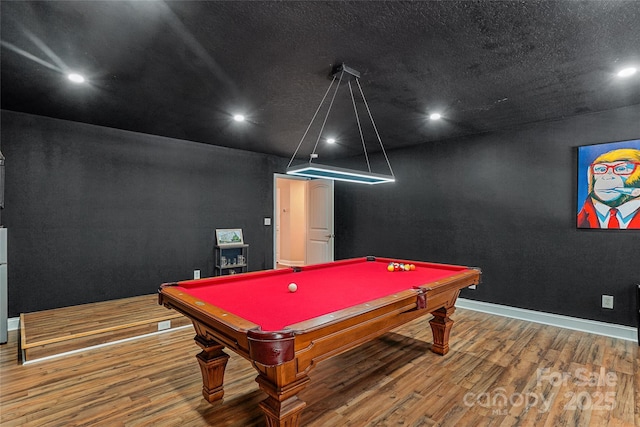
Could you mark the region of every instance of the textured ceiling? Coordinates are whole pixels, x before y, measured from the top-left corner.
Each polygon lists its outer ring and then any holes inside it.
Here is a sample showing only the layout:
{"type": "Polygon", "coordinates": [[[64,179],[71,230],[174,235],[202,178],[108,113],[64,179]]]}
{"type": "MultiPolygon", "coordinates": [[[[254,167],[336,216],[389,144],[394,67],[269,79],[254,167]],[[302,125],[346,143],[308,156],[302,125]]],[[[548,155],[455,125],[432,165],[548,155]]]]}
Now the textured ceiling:
{"type": "MultiPolygon", "coordinates": [[[[1,1],[1,96],[4,109],[291,157],[330,83],[331,69],[342,62],[361,73],[360,83],[386,150],[508,128],[640,103],[640,73],[623,80],[614,75],[621,67],[632,64],[640,68],[640,1],[568,1],[281,2],[149,1],[1,1]],[[89,82],[75,86],[64,77],[68,69],[84,73],[89,82]],[[241,124],[230,119],[237,111],[245,114],[249,120],[241,124]],[[425,118],[432,112],[442,112],[444,119],[436,123],[425,118]]],[[[363,150],[347,85],[342,84],[322,136],[336,136],[340,144],[318,148],[321,157],[358,155],[363,150]]],[[[359,96],[355,97],[368,150],[374,151],[379,145],[359,96]]],[[[308,158],[325,116],[322,110],[304,141],[299,154],[308,158]]]]}

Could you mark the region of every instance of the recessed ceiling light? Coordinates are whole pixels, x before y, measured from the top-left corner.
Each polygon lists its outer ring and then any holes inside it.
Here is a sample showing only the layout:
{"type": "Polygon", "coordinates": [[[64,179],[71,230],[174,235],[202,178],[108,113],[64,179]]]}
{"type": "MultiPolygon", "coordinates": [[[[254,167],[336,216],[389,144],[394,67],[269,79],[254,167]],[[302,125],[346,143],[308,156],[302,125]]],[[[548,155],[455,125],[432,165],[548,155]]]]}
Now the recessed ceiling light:
{"type": "Polygon", "coordinates": [[[233,116],[233,119],[238,122],[241,122],[245,120],[245,116],[240,114],[237,114],[233,116]]]}
{"type": "Polygon", "coordinates": [[[617,75],[620,77],[628,77],[635,74],[637,71],[637,69],[633,67],[628,67],[630,68],[621,69],[623,70],[619,71],[617,75]]]}
{"type": "Polygon", "coordinates": [[[71,73],[67,76],[69,80],[75,83],[83,83],[85,80],[83,76],[79,74],[75,73],[71,73]]]}
{"type": "Polygon", "coordinates": [[[429,117],[430,119],[431,120],[437,120],[441,119],[441,115],[438,113],[432,113],[432,115],[431,113],[429,117]]]}
{"type": "Polygon", "coordinates": [[[327,143],[332,144],[333,144],[337,141],[333,138],[328,138],[327,141],[327,143]]]}

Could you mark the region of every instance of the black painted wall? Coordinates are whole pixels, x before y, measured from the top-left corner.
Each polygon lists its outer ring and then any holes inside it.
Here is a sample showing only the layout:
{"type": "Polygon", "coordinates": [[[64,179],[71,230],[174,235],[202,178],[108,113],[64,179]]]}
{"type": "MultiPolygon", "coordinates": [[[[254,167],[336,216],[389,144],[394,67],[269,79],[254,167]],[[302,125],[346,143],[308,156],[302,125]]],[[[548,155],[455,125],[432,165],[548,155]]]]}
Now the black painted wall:
{"type": "Polygon", "coordinates": [[[6,157],[6,206],[2,216],[3,224],[8,228],[9,316],[14,317],[19,313],[152,293],[164,282],[192,278],[194,269],[200,269],[203,277],[213,275],[213,249],[215,228],[242,228],[249,247],[249,269],[254,270],[272,267],[272,228],[263,226],[263,217],[273,216],[273,173],[282,171],[287,160],[254,153],[11,112],[2,110],[2,150],[6,157]]]}
{"type": "Polygon", "coordinates": [[[370,254],[375,255],[477,266],[483,269],[483,284],[476,290],[463,290],[462,297],[493,303],[631,326],[636,323],[634,283],[640,283],[640,231],[579,230],[575,227],[577,147],[582,145],[640,138],[640,105],[607,112],[587,115],[469,138],[452,140],[391,152],[389,156],[398,182],[392,185],[368,186],[340,183],[336,184],[336,258],[345,258],[370,254]],[[615,310],[601,309],[601,294],[614,295],[615,310]]]}
{"type": "MultiPolygon", "coordinates": [[[[272,267],[272,229],[261,224],[273,211],[273,173],[282,171],[288,159],[10,112],[2,111],[2,150],[7,158],[6,208],[1,218],[9,230],[9,315],[69,305],[153,293],[161,282],[191,278],[195,268],[210,276],[213,265],[214,228],[241,227],[250,246],[250,270],[272,267]]],[[[478,266],[483,269],[483,284],[475,291],[463,290],[464,298],[632,326],[635,321],[633,284],[640,281],[640,231],[613,232],[575,229],[577,147],[581,145],[640,138],[640,106],[636,106],[469,138],[434,143],[388,153],[398,181],[391,185],[370,186],[336,183],[336,259],[370,254],[478,266]],[[615,295],[615,310],[600,309],[601,294],[615,295]]],[[[373,159],[375,170],[385,170],[379,156],[373,159]]]]}

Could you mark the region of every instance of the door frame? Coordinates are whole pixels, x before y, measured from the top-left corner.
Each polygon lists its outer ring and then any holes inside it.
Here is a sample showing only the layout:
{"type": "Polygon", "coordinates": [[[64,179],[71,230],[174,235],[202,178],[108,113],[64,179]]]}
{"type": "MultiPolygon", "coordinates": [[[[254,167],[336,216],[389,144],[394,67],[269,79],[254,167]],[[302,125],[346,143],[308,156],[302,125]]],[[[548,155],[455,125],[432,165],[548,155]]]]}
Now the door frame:
{"type": "Polygon", "coordinates": [[[309,181],[311,178],[300,177],[279,173],[274,173],[273,180],[273,204],[272,233],[272,251],[273,263],[272,268],[276,270],[278,261],[277,256],[277,226],[279,219],[280,212],[278,211],[277,196],[277,180],[280,179],[292,180],[301,181],[309,181]]]}
{"type": "MultiPolygon", "coordinates": [[[[277,268],[277,253],[276,255],[277,247],[277,228],[280,212],[278,212],[277,197],[277,180],[280,179],[303,181],[311,181],[311,178],[297,177],[280,173],[274,173],[273,180],[273,203],[272,234],[273,246],[272,244],[273,269],[277,268]]],[[[334,198],[333,205],[334,227],[335,229],[335,196],[334,198]]],[[[334,260],[335,258],[335,239],[334,241],[334,260]]]]}

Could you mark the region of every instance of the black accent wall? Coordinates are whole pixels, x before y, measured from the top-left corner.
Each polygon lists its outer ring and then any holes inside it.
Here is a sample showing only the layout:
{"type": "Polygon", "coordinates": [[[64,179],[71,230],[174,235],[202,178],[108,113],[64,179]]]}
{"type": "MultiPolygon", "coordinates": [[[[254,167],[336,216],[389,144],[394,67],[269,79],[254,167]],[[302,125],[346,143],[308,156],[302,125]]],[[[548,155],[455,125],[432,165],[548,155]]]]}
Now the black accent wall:
{"type": "Polygon", "coordinates": [[[341,183],[336,185],[336,258],[345,258],[366,254],[477,266],[483,269],[483,283],[475,290],[463,290],[462,297],[493,303],[631,326],[635,326],[634,283],[640,282],[640,230],[614,231],[576,229],[576,189],[577,147],[583,145],[640,138],[640,105],[468,138],[433,143],[388,153],[398,182],[392,185],[368,186],[341,183]],[[601,294],[614,295],[615,310],[601,309],[601,294]]]}
{"type": "MultiPolygon", "coordinates": [[[[7,158],[4,224],[9,230],[9,315],[102,300],[154,293],[161,282],[191,278],[196,268],[205,276],[212,274],[214,228],[242,227],[250,249],[250,270],[272,267],[272,228],[263,226],[263,218],[273,214],[273,173],[283,171],[289,159],[11,112],[2,110],[2,151],[7,158]]],[[[640,281],[640,231],[583,230],[575,228],[577,147],[581,145],[640,138],[640,105],[472,137],[427,144],[388,153],[397,179],[396,184],[373,186],[336,183],[336,259],[373,255],[479,266],[483,271],[483,282],[476,291],[464,290],[462,297],[493,303],[625,325],[635,326],[635,284],[640,281]],[[602,293],[615,296],[615,310],[600,309],[602,293]]],[[[386,170],[381,156],[372,156],[374,171],[386,170]]]]}
{"type": "Polygon", "coordinates": [[[272,267],[272,228],[263,226],[263,217],[273,216],[273,173],[283,171],[286,160],[255,153],[6,111],[2,111],[2,150],[6,158],[6,207],[3,212],[3,225],[8,228],[9,316],[14,317],[20,313],[152,293],[164,282],[193,278],[193,270],[200,269],[203,277],[213,275],[213,248],[216,228],[242,228],[249,247],[249,270],[257,270],[272,267]]]}

